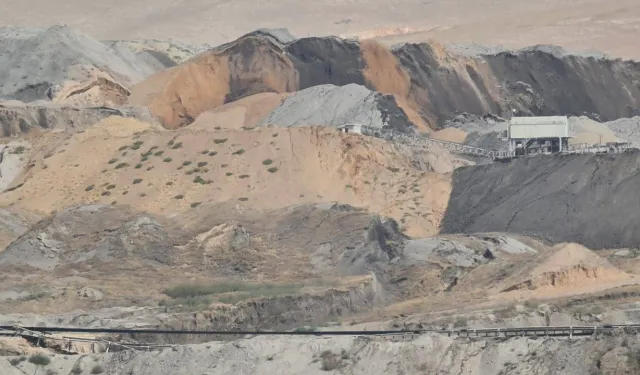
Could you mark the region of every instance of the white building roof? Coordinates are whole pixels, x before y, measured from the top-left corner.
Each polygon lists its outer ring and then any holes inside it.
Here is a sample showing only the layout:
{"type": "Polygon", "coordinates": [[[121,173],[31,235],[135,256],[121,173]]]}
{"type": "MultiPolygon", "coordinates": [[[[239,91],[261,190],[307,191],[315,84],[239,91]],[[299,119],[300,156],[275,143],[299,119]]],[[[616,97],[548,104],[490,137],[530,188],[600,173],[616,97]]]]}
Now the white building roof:
{"type": "Polygon", "coordinates": [[[512,117],[509,124],[509,137],[513,139],[547,138],[557,138],[561,137],[565,138],[569,136],[569,124],[567,116],[545,116],[541,117],[512,117]]]}

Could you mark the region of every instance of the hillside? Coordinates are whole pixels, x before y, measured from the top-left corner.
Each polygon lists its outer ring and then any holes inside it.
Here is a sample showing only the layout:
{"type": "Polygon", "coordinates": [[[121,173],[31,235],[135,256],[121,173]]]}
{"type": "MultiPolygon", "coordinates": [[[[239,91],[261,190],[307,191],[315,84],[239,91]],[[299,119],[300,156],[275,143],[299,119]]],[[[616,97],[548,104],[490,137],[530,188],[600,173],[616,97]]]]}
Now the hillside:
{"type": "Polygon", "coordinates": [[[593,249],[633,247],[640,245],[635,209],[640,203],[635,192],[638,176],[637,171],[640,158],[640,152],[636,150],[622,154],[614,155],[592,155],[546,156],[522,159],[471,168],[462,168],[455,171],[453,179],[453,188],[442,226],[443,233],[469,233],[489,231],[511,232],[537,236],[553,242],[577,242],[593,249]]]}
{"type": "Polygon", "coordinates": [[[132,88],[131,104],[148,106],[170,128],[185,126],[203,112],[244,97],[261,92],[293,92],[324,84],[338,85],[357,84],[380,93],[394,95],[397,103],[416,126],[438,127],[461,112],[482,116],[488,114],[507,116],[514,110],[523,115],[549,115],[556,114],[586,116],[603,121],[633,116],[640,97],[639,88],[626,84],[640,75],[639,65],[631,61],[601,59],[568,54],[558,47],[538,46],[519,50],[471,55],[447,48],[437,43],[407,44],[391,49],[371,41],[360,42],[332,37],[320,38],[302,38],[287,42],[267,35],[263,32],[253,32],[229,43],[201,54],[182,64],[156,74],[132,88]]]}
{"type": "Polygon", "coordinates": [[[35,140],[31,148],[38,151],[30,156],[32,167],[12,185],[16,188],[0,195],[0,204],[14,204],[18,207],[47,213],[81,203],[124,204],[147,211],[166,214],[187,210],[198,204],[233,201],[242,206],[258,209],[319,202],[338,202],[364,208],[399,220],[411,235],[437,234],[450,192],[449,172],[462,163],[443,150],[431,149],[426,153],[376,139],[344,134],[324,127],[303,127],[287,129],[262,127],[251,130],[184,129],[173,132],[154,128],[148,124],[129,119],[111,117],[94,126],[69,138],[52,135],[35,140]],[[46,186],[47,194],[38,193],[46,186]]]}

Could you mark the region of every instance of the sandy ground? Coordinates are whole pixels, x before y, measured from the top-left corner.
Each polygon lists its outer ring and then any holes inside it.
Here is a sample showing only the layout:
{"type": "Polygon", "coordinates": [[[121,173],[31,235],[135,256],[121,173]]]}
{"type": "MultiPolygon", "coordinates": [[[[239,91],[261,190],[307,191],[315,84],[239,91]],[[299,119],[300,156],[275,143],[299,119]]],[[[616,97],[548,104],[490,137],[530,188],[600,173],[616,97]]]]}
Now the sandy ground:
{"type": "Polygon", "coordinates": [[[442,0],[426,1],[418,0],[382,1],[378,0],[301,2],[293,0],[274,0],[261,2],[190,0],[174,1],[162,0],[114,1],[106,3],[95,0],[82,1],[6,0],[0,15],[0,24],[11,25],[46,26],[56,23],[65,23],[100,39],[165,38],[170,37],[194,43],[209,43],[213,45],[232,40],[245,33],[260,27],[287,27],[297,36],[322,35],[360,35],[368,37],[402,33],[408,35],[384,38],[391,43],[408,40],[415,41],[431,37],[444,41],[471,42],[517,46],[544,43],[562,44],[572,49],[594,49],[624,57],[640,58],[640,50],[636,47],[635,36],[640,25],[640,4],[635,0],[552,0],[544,2],[534,2],[522,0],[442,0]]]}
{"type": "Polygon", "coordinates": [[[325,127],[304,127],[289,129],[262,127],[251,130],[220,130],[204,127],[197,129],[185,128],[174,132],[157,129],[135,120],[112,117],[83,132],[61,141],[46,137],[34,140],[33,168],[21,179],[14,181],[14,186],[24,185],[0,197],[0,204],[15,204],[19,207],[39,212],[49,212],[82,203],[129,204],[139,209],[165,214],[190,208],[194,204],[237,201],[238,205],[261,209],[277,208],[297,204],[335,201],[369,209],[399,220],[410,235],[432,235],[438,232],[450,194],[450,174],[458,161],[446,151],[435,149],[415,156],[412,151],[381,140],[345,134],[325,127]]]}

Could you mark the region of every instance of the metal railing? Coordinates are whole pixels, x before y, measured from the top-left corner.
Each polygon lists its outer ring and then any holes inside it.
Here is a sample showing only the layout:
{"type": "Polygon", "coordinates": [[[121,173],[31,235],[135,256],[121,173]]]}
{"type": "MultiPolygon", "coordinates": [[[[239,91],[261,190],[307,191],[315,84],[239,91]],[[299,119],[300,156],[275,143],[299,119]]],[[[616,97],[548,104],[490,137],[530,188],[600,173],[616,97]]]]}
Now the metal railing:
{"type": "Polygon", "coordinates": [[[147,343],[138,343],[120,342],[97,337],[93,338],[84,338],[65,336],[54,336],[53,333],[79,333],[144,335],[198,335],[221,336],[297,336],[301,335],[324,336],[365,336],[398,337],[407,338],[432,333],[446,335],[450,337],[475,338],[548,337],[565,337],[569,338],[591,336],[616,332],[629,335],[637,335],[640,331],[640,324],[624,324],[622,325],[585,326],[534,326],[490,328],[425,329],[411,330],[343,331],[219,331],[128,329],[84,328],[58,327],[25,327],[17,325],[9,326],[0,326],[0,336],[12,336],[28,338],[40,345],[44,340],[59,341],[64,343],[60,347],[67,348],[71,353],[72,343],[89,343],[91,352],[96,352],[96,344],[101,344],[107,353],[110,349],[117,350],[158,350],[177,345],[166,345],[147,343]]]}

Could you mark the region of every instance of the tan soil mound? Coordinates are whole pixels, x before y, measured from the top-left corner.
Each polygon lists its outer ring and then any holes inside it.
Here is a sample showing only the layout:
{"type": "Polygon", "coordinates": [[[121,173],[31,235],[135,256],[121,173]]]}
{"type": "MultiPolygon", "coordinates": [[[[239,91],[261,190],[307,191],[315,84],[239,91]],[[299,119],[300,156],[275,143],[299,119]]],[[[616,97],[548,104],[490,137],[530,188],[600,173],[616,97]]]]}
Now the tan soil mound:
{"type": "Polygon", "coordinates": [[[71,83],[62,87],[52,100],[54,103],[73,106],[120,106],[127,102],[130,91],[125,87],[118,83],[106,74],[98,72],[92,79],[79,83],[71,83]]]}
{"type": "Polygon", "coordinates": [[[251,128],[257,126],[262,120],[268,116],[271,111],[281,104],[287,94],[271,93],[261,93],[246,97],[219,107],[210,111],[202,112],[189,127],[192,129],[220,128],[225,129],[234,129],[239,130],[243,128],[251,128]]]}
{"type": "Polygon", "coordinates": [[[580,245],[572,243],[555,245],[527,266],[531,271],[519,272],[521,276],[516,276],[507,281],[502,285],[510,285],[501,292],[530,292],[536,294],[556,293],[561,291],[574,293],[599,290],[628,283],[636,283],[632,276],[616,268],[607,260],[599,256],[594,252],[580,245]]]}
{"type": "MultiPolygon", "coordinates": [[[[280,52],[257,38],[252,37],[243,39],[241,48],[250,48],[253,53],[240,57],[232,51],[212,51],[206,52],[185,63],[154,75],[132,88],[130,103],[140,105],[148,106],[153,113],[160,117],[165,125],[170,128],[177,128],[190,123],[204,111],[213,109],[233,100],[239,89],[233,90],[231,85],[243,86],[250,82],[258,81],[262,88],[259,92],[269,91],[282,93],[298,90],[298,78],[292,62],[280,52]]],[[[241,92],[243,97],[255,93],[241,92]]]]}
{"type": "Polygon", "coordinates": [[[467,135],[463,130],[456,128],[446,128],[441,130],[434,132],[430,134],[430,138],[451,142],[464,143],[467,135]]]}
{"type": "Polygon", "coordinates": [[[447,205],[451,188],[449,175],[456,161],[446,150],[415,151],[377,139],[342,133],[323,127],[304,127],[288,129],[264,127],[246,131],[226,130],[213,131],[184,128],[177,131],[153,130],[150,125],[133,120],[112,117],[81,133],[74,135],[43,160],[41,153],[32,156],[36,164],[25,175],[20,188],[0,196],[0,204],[10,204],[37,211],[49,212],[82,203],[125,204],[144,210],[167,213],[190,209],[200,204],[230,201],[257,209],[277,208],[295,204],[326,202],[339,202],[365,208],[398,219],[410,235],[435,235],[447,205]]]}

